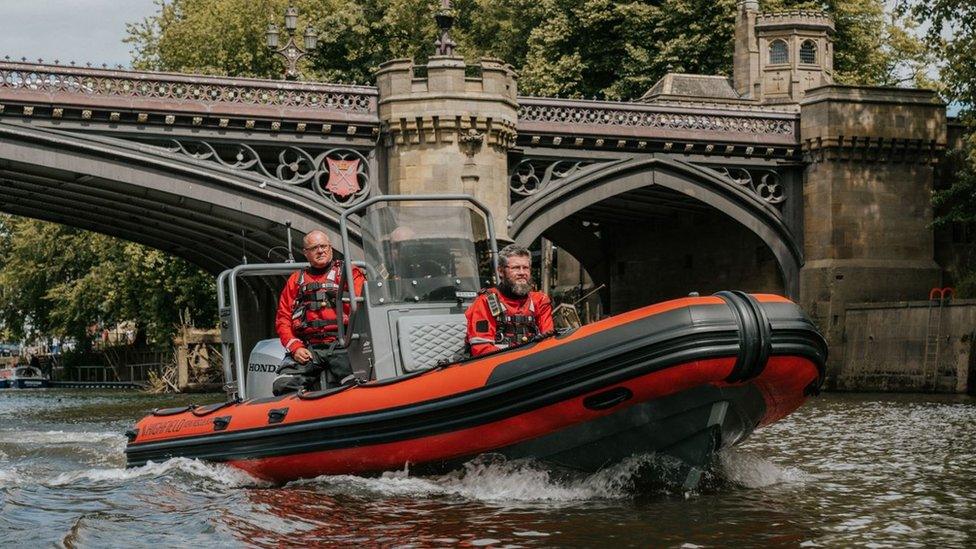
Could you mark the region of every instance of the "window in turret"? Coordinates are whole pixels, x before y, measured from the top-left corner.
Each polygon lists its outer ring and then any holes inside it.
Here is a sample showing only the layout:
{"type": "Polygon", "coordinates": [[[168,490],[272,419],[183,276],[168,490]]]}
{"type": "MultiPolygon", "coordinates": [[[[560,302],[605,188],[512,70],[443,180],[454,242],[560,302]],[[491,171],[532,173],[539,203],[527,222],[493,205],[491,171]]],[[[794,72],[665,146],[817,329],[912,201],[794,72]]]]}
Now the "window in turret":
{"type": "Polygon", "coordinates": [[[799,55],[800,62],[806,64],[815,64],[817,61],[816,57],[817,57],[816,53],[817,47],[814,41],[810,40],[806,40],[801,45],[799,55]]]}
{"type": "Polygon", "coordinates": [[[770,64],[781,64],[788,63],[789,59],[788,52],[788,48],[786,42],[782,40],[775,40],[770,44],[769,51],[769,60],[770,64]]]}

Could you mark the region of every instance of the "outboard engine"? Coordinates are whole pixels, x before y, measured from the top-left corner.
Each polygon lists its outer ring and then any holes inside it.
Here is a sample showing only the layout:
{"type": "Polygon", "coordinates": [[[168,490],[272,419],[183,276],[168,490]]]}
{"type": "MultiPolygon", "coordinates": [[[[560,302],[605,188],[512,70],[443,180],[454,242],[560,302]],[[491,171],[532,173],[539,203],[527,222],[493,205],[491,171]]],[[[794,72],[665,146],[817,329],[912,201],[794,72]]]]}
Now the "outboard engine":
{"type": "Polygon", "coordinates": [[[246,375],[245,384],[248,398],[261,398],[273,396],[272,388],[273,382],[278,375],[278,369],[283,365],[295,363],[285,349],[278,338],[260,340],[250,353],[246,375]]]}

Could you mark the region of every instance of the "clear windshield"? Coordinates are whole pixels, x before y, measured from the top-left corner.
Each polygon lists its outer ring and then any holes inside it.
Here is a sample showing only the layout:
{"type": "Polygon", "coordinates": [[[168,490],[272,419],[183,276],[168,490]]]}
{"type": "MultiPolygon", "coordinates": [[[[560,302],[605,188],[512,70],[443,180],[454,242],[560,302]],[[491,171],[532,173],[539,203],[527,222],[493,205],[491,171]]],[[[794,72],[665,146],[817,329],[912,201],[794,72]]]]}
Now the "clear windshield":
{"type": "Polygon", "coordinates": [[[486,223],[483,215],[461,202],[394,202],[380,204],[366,211],[361,221],[362,236],[369,279],[370,296],[373,303],[436,301],[454,301],[461,297],[468,297],[482,287],[490,270],[490,256],[486,223]]]}

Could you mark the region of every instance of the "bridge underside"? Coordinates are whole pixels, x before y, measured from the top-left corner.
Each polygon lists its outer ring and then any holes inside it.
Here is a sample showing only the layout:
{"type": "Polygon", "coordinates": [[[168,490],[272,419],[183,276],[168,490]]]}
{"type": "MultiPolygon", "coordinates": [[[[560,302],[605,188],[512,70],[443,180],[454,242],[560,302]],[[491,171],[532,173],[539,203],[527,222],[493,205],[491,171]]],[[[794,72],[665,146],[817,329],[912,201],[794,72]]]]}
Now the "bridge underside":
{"type": "Polygon", "coordinates": [[[296,238],[318,226],[336,235],[339,213],[306,189],[284,187],[258,177],[168,153],[162,149],[116,139],[0,124],[0,211],[99,232],[159,249],[187,260],[214,274],[242,262],[283,261],[287,256],[286,221],[294,226],[296,238]]]}
{"type": "Polygon", "coordinates": [[[703,294],[729,289],[797,295],[799,266],[803,262],[799,247],[777,209],[729,183],[711,169],[665,158],[619,160],[587,168],[546,190],[513,205],[513,232],[518,242],[526,245],[542,235],[580,262],[596,286],[607,285],[600,295],[604,311],[612,314],[654,302],[679,297],[695,290],[703,294]]]}
{"type": "Polygon", "coordinates": [[[628,192],[605,199],[571,215],[545,231],[543,235],[582,264],[595,285],[606,284],[606,289],[599,294],[605,312],[615,314],[636,307],[682,296],[694,291],[706,295],[725,289],[741,289],[753,292],[787,293],[787,288],[777,261],[767,245],[755,234],[720,211],[670,189],[651,187],[628,192]]]}

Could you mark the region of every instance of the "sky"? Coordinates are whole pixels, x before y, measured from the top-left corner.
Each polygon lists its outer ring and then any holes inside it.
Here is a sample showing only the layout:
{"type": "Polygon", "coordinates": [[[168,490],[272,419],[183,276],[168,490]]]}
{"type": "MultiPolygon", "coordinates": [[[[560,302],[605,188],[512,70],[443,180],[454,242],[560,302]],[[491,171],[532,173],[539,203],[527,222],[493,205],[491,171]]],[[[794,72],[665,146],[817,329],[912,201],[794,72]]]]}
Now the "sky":
{"type": "Polygon", "coordinates": [[[57,59],[64,63],[72,61],[82,65],[89,63],[97,67],[104,63],[113,67],[118,64],[128,68],[131,63],[130,45],[124,43],[126,23],[136,22],[156,12],[155,0],[0,0],[3,15],[0,19],[0,58],[7,56],[16,61],[24,57],[35,63],[39,57],[48,63],[57,59]]]}

